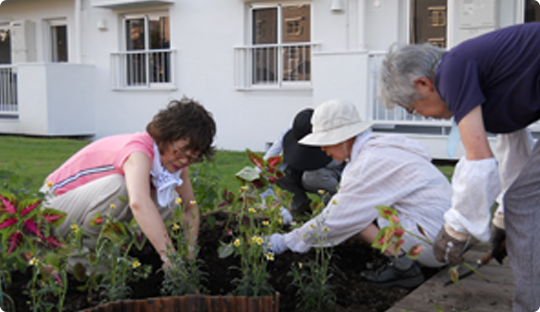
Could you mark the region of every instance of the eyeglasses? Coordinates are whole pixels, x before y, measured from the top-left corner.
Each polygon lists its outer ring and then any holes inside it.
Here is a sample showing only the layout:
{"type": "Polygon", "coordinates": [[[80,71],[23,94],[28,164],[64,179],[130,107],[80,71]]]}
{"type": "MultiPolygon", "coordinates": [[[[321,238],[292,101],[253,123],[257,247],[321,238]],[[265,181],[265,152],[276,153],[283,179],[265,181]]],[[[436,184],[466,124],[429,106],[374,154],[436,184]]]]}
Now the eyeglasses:
{"type": "Polygon", "coordinates": [[[183,148],[178,148],[172,143],[171,142],[171,147],[174,155],[177,159],[182,160],[187,160],[187,164],[197,163],[202,161],[202,156],[200,155],[195,156],[193,155],[189,155],[185,152],[183,148]]]}
{"type": "Polygon", "coordinates": [[[403,107],[409,115],[416,117],[417,116],[421,116],[414,108],[404,107],[403,107]]]}

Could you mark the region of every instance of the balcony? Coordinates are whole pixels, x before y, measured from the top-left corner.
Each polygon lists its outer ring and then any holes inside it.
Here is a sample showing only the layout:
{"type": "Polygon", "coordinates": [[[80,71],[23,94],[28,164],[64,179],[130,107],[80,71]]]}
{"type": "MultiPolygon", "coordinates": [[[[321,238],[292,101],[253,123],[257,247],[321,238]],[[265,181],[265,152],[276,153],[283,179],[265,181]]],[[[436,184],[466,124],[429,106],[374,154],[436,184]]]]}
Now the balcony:
{"type": "Polygon", "coordinates": [[[128,51],[111,53],[111,78],[113,90],[172,90],[176,89],[175,74],[175,50],[164,49],[158,50],[128,51]]]}
{"type": "Polygon", "coordinates": [[[249,46],[236,47],[234,52],[235,76],[235,89],[240,90],[269,89],[295,89],[302,88],[309,89],[312,87],[311,78],[311,53],[318,45],[311,43],[297,43],[293,44],[261,44],[249,46]]]}
{"type": "Polygon", "coordinates": [[[0,116],[8,117],[11,116],[17,116],[18,112],[17,83],[17,78],[16,67],[9,65],[0,65],[0,116]]]}
{"type": "Polygon", "coordinates": [[[93,135],[95,122],[94,117],[94,67],[89,65],[58,63],[26,63],[13,66],[0,66],[0,133],[7,134],[46,136],[86,136],[93,135]]]}
{"type": "Polygon", "coordinates": [[[147,6],[163,4],[173,4],[176,0],[91,0],[91,5],[94,7],[108,8],[110,9],[125,8],[141,6],[147,6]]]}

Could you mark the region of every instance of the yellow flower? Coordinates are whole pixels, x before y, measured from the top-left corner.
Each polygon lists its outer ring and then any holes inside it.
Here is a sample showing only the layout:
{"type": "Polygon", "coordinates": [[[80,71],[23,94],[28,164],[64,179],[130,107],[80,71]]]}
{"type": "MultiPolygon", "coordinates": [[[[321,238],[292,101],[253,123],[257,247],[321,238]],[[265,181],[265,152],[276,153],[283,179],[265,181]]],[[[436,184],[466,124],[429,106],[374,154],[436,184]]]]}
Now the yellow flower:
{"type": "Polygon", "coordinates": [[[265,226],[269,226],[269,222],[265,220],[266,221],[262,221],[262,225],[265,226]]]}
{"type": "Polygon", "coordinates": [[[283,224],[283,218],[279,218],[278,221],[279,224],[283,224]]]}
{"type": "Polygon", "coordinates": [[[110,207],[110,209],[115,209],[115,205],[113,204],[111,204],[110,207]]]}
{"type": "Polygon", "coordinates": [[[337,200],[333,199],[332,202],[333,205],[337,205],[337,203],[338,205],[337,200]]]}
{"type": "Polygon", "coordinates": [[[299,269],[300,268],[301,269],[303,265],[300,261],[298,264],[299,269]]]}
{"type": "Polygon", "coordinates": [[[76,224],[72,224],[74,225],[71,225],[71,229],[75,231],[79,228],[78,227],[76,224]]]}
{"type": "Polygon", "coordinates": [[[242,186],[241,189],[241,191],[247,191],[248,190],[248,186],[242,186]]]}
{"type": "Polygon", "coordinates": [[[30,259],[29,264],[29,265],[34,266],[38,264],[39,260],[36,258],[34,257],[30,259]]]}
{"type": "Polygon", "coordinates": [[[174,223],[173,226],[173,230],[179,230],[180,228],[180,226],[176,223],[174,223]]]}
{"type": "Polygon", "coordinates": [[[322,189],[319,189],[318,192],[318,194],[322,195],[326,192],[322,189]]]}
{"type": "Polygon", "coordinates": [[[196,200],[191,200],[190,203],[190,205],[196,205],[197,204],[196,200]]]}
{"type": "Polygon", "coordinates": [[[240,240],[238,239],[237,238],[234,242],[234,246],[238,247],[240,244],[240,240]]]}
{"type": "Polygon", "coordinates": [[[323,228],[323,232],[328,232],[329,230],[330,229],[326,226],[324,227],[323,228]]]}
{"type": "Polygon", "coordinates": [[[50,188],[53,186],[53,183],[49,181],[47,181],[46,184],[47,187],[50,188]]]}
{"type": "Polygon", "coordinates": [[[139,267],[141,264],[140,262],[136,260],[136,262],[135,260],[132,264],[132,266],[134,269],[139,267]]]}
{"type": "Polygon", "coordinates": [[[176,204],[179,205],[182,203],[182,198],[177,198],[176,200],[176,204]]]}
{"type": "Polygon", "coordinates": [[[264,243],[264,239],[261,237],[257,236],[253,236],[252,239],[253,242],[259,245],[262,245],[264,243]]]}
{"type": "Polygon", "coordinates": [[[274,261],[274,254],[271,253],[267,253],[266,255],[266,259],[270,261],[274,261]]]}
{"type": "Polygon", "coordinates": [[[255,213],[255,209],[254,208],[250,208],[247,210],[251,213],[255,213]]]}

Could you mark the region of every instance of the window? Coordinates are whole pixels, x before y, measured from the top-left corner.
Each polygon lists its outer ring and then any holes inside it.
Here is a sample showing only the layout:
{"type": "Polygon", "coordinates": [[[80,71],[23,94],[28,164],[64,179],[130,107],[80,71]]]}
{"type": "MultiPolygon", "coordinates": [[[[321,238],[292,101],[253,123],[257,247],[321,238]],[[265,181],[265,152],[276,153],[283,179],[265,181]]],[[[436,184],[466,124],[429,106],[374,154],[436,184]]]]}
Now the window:
{"type": "Polygon", "coordinates": [[[411,43],[420,43],[429,42],[440,47],[445,48],[447,44],[447,0],[411,0],[411,12],[412,16],[410,33],[411,31],[411,43]]]}
{"type": "Polygon", "coordinates": [[[9,25],[0,25],[0,64],[11,64],[11,41],[10,34],[9,25]]]}
{"type": "Polygon", "coordinates": [[[124,22],[125,36],[125,53],[121,53],[125,70],[125,84],[128,86],[150,86],[154,84],[172,83],[169,21],[169,17],[165,14],[148,14],[144,15],[125,16],[124,22]]]}
{"type": "Polygon", "coordinates": [[[276,85],[301,83],[310,81],[311,61],[311,6],[307,4],[284,5],[252,7],[251,14],[252,49],[251,54],[252,64],[251,83],[257,85],[276,85]]]}
{"type": "Polygon", "coordinates": [[[68,62],[68,44],[67,29],[67,25],[65,20],[60,20],[56,21],[50,21],[49,24],[50,26],[51,62],[68,62]]]}
{"type": "Polygon", "coordinates": [[[540,20],[540,4],[538,1],[534,0],[526,0],[525,6],[525,10],[524,21],[527,22],[539,22],[540,20]]]}

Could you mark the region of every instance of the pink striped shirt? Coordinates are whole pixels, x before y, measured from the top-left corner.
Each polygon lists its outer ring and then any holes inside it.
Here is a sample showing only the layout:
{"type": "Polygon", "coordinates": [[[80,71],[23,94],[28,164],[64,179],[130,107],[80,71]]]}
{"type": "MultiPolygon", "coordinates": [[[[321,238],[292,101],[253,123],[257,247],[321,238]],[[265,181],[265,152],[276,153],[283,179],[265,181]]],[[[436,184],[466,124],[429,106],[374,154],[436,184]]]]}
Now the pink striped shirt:
{"type": "Polygon", "coordinates": [[[46,182],[52,184],[51,190],[58,196],[78,187],[95,180],[111,174],[124,174],[122,166],[128,157],[134,152],[139,151],[145,153],[152,161],[154,156],[153,147],[153,140],[147,132],[141,133],[117,135],[106,137],[93,142],[83,148],[72,156],[57,169],[47,177],[46,182]]]}

